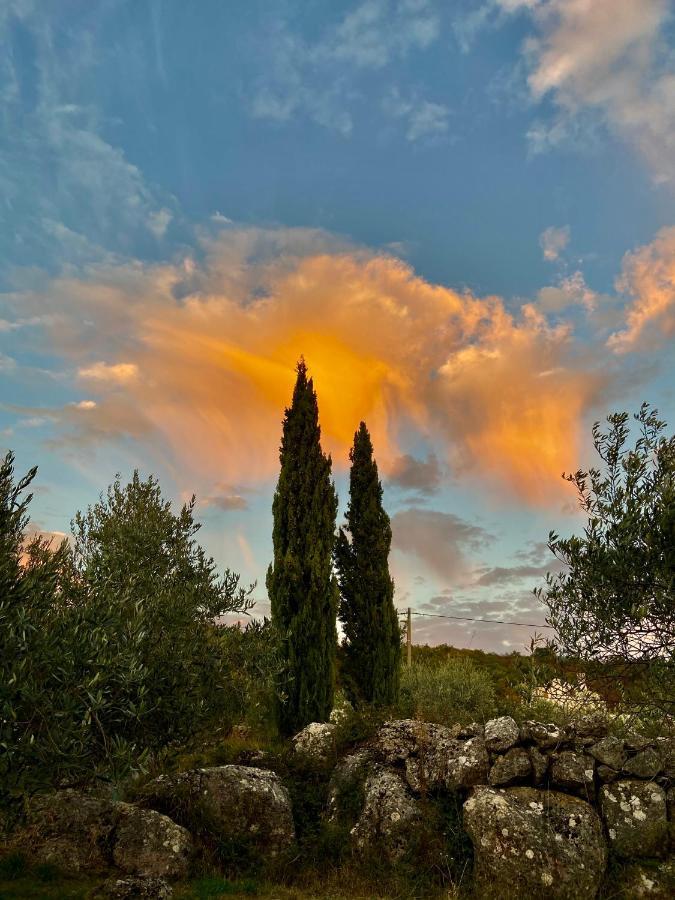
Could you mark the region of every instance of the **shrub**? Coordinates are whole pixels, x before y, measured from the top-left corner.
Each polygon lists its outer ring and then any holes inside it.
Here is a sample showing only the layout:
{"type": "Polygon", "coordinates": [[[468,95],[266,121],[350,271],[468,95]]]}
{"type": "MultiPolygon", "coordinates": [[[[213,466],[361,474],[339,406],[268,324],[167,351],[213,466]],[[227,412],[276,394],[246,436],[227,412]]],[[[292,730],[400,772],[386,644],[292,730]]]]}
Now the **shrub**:
{"type": "Polygon", "coordinates": [[[117,480],[98,504],[74,520],[74,550],[64,543],[54,552],[45,541],[35,540],[26,547],[29,496],[25,493],[35,475],[35,469],[15,485],[11,454],[0,468],[0,785],[0,800],[62,780],[90,779],[99,775],[118,780],[142,766],[150,753],[191,735],[206,722],[226,712],[233,704],[229,662],[221,644],[215,618],[225,613],[246,611],[248,599],[232,572],[218,577],[214,564],[193,539],[199,526],[193,521],[194,500],[175,515],[162,496],[156,479],[141,481],[136,473],[126,488],[117,480]]]}
{"type": "Polygon", "coordinates": [[[424,661],[417,662],[410,668],[403,668],[401,680],[401,696],[399,708],[401,714],[408,717],[415,717],[428,721],[446,725],[465,724],[474,721],[484,721],[495,713],[495,690],[490,674],[475,666],[470,660],[462,658],[451,658],[436,664],[424,661]]]}

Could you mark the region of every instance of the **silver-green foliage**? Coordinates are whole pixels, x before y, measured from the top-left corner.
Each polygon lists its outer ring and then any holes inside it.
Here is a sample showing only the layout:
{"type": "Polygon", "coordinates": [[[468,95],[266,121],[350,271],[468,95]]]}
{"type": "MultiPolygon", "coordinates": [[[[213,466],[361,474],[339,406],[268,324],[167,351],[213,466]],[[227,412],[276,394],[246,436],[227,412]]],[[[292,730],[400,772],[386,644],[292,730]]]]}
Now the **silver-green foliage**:
{"type": "Polygon", "coordinates": [[[470,660],[461,657],[448,659],[438,663],[431,661],[416,661],[411,668],[404,668],[401,675],[400,708],[402,714],[430,722],[447,725],[483,722],[495,714],[496,702],[494,684],[488,672],[474,665],[470,660]]]}
{"type": "Polygon", "coordinates": [[[175,516],[154,478],[142,481],[137,473],[126,487],[118,479],[96,505],[74,519],[72,546],[65,542],[55,550],[42,538],[27,541],[29,489],[36,470],[14,483],[13,457],[9,454],[0,468],[0,782],[8,793],[18,793],[64,777],[116,776],[143,764],[144,758],[173,741],[184,739],[214,716],[228,717],[237,698],[230,685],[229,666],[215,617],[246,610],[249,597],[229,570],[221,576],[193,538],[199,526],[193,520],[194,499],[175,516]]]}

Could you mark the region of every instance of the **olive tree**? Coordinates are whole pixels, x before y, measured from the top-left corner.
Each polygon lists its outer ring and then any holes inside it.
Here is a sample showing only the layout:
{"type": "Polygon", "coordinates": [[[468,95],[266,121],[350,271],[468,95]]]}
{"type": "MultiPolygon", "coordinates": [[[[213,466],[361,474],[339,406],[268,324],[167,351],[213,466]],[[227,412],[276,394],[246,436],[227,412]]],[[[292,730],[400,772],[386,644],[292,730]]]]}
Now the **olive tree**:
{"type": "Polygon", "coordinates": [[[673,710],[675,698],[675,436],[666,436],[666,423],[659,419],[657,410],[644,403],[634,418],[638,432],[631,446],[631,422],[626,412],[609,415],[606,430],[597,422],[593,427],[593,443],[603,465],[563,476],[577,488],[580,506],[587,518],[583,534],[564,539],[551,531],[548,546],[564,567],[560,573],[547,576],[546,587],[535,592],[549,608],[548,622],[557,630],[560,651],[597,664],[598,674],[623,677],[633,691],[633,697],[664,711],[673,710]]]}

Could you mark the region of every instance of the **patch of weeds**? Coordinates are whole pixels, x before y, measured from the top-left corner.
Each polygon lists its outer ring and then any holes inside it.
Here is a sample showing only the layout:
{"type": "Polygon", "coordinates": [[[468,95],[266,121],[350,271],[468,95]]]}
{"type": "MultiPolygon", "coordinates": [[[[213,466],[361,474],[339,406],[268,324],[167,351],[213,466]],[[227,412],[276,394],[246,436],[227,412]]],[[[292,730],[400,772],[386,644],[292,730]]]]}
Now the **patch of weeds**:
{"type": "Polygon", "coordinates": [[[217,876],[215,877],[205,877],[193,882],[190,886],[191,896],[198,900],[211,900],[211,898],[218,898],[235,895],[258,896],[260,892],[258,884],[255,880],[249,879],[238,881],[233,881],[217,876]]]}
{"type": "Polygon", "coordinates": [[[18,852],[13,852],[0,860],[0,879],[9,881],[18,879],[25,875],[27,870],[27,864],[24,855],[18,852]]]}
{"type": "Polygon", "coordinates": [[[50,883],[56,881],[60,876],[59,870],[54,866],[50,864],[40,864],[33,868],[33,873],[38,880],[43,883],[50,883]]]}

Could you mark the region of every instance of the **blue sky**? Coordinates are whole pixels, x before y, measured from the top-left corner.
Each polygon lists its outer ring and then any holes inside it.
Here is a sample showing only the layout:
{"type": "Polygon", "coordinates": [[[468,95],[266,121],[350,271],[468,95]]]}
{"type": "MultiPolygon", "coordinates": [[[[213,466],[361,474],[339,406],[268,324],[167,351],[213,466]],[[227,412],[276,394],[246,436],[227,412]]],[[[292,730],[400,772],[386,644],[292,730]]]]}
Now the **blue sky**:
{"type": "MultiPolygon", "coordinates": [[[[19,468],[41,466],[33,514],[37,528],[63,533],[76,509],[92,502],[117,472],[157,471],[169,496],[199,495],[204,541],[219,562],[258,582],[259,611],[265,611],[264,572],[270,556],[270,508],[279,424],[300,352],[314,371],[326,438],[344,503],[348,442],[361,417],[371,425],[394,525],[393,563],[398,603],[453,613],[544,622],[530,593],[550,561],[543,543],[550,527],[570,532],[581,524],[558,473],[590,461],[589,424],[616,408],[634,409],[646,398],[675,421],[672,349],[675,326],[675,59],[673,6],[665,0],[480,0],[450,4],[428,0],[180,3],[176,0],[62,0],[58,3],[4,0],[0,8],[0,232],[0,443],[16,452],[19,468]]],[[[524,628],[427,624],[419,636],[509,651],[528,640],[524,628]]]]}

